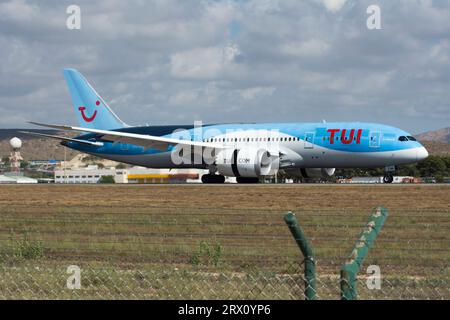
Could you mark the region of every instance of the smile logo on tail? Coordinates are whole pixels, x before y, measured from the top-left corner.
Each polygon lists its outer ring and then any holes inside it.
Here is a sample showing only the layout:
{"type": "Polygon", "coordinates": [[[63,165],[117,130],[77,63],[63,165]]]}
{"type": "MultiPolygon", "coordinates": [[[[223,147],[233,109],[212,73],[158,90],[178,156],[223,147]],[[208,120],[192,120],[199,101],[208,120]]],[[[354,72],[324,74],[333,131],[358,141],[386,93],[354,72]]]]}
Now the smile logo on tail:
{"type": "MultiPolygon", "coordinates": [[[[92,115],[93,116],[87,117],[85,113],[86,107],[82,106],[80,106],[79,109],[84,120],[84,121],[88,122],[92,122],[95,118],[97,114],[97,110],[96,109],[92,115]]],[[[96,102],[96,106],[98,106],[100,105],[100,101],[97,100],[96,102]]]]}

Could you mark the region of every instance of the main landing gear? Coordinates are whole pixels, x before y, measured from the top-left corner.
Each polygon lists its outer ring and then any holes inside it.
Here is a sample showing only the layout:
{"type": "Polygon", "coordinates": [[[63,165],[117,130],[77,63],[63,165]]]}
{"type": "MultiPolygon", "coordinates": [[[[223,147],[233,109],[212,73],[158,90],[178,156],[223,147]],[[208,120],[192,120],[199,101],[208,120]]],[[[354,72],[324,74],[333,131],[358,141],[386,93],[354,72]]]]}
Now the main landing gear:
{"type": "Polygon", "coordinates": [[[237,183],[246,184],[254,184],[259,182],[259,178],[255,177],[236,177],[236,179],[237,183]]]}
{"type": "Polygon", "coordinates": [[[386,173],[384,177],[383,178],[383,183],[392,183],[394,178],[393,179],[393,175],[389,173],[386,173]]]}
{"type": "MultiPolygon", "coordinates": [[[[222,184],[225,182],[225,178],[223,175],[213,174],[209,173],[211,174],[207,174],[203,175],[201,179],[202,183],[207,184],[222,184]]],[[[236,179],[237,183],[244,184],[252,184],[257,183],[259,182],[259,178],[247,177],[237,177],[236,179]]]]}
{"type": "Polygon", "coordinates": [[[386,167],[385,168],[385,174],[383,178],[383,183],[392,183],[394,179],[394,177],[393,176],[396,169],[395,166],[388,166],[386,167]]]}
{"type": "Polygon", "coordinates": [[[210,174],[206,174],[201,177],[201,179],[202,183],[209,184],[223,184],[225,181],[225,177],[222,175],[210,174]]]}

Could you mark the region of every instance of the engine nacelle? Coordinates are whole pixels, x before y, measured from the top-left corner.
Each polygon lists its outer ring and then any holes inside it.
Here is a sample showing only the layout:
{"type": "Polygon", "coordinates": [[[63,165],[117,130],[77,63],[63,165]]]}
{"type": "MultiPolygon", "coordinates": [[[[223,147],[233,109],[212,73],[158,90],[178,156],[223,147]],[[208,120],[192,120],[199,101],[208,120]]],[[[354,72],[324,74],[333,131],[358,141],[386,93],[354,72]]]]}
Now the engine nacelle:
{"type": "Polygon", "coordinates": [[[216,166],[219,173],[226,176],[245,177],[257,177],[269,175],[272,168],[273,161],[270,154],[267,150],[256,148],[246,148],[240,150],[226,149],[219,152],[216,157],[216,166]]]}
{"type": "Polygon", "coordinates": [[[304,169],[301,169],[301,171],[302,175],[306,178],[317,178],[328,177],[332,176],[335,172],[335,168],[308,168],[304,169]]]}

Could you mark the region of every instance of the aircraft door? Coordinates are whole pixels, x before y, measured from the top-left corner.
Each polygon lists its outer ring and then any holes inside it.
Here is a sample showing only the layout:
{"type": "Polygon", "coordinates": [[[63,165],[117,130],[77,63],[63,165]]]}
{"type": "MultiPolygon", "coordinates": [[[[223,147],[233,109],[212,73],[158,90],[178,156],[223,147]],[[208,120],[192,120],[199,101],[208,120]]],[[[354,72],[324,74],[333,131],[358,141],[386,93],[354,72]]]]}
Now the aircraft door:
{"type": "Polygon", "coordinates": [[[314,139],[315,133],[313,132],[307,132],[305,133],[304,148],[307,149],[313,149],[314,147],[314,139]]]}
{"type": "Polygon", "coordinates": [[[381,137],[381,133],[377,131],[378,132],[370,132],[369,143],[369,147],[375,148],[379,148],[380,146],[381,137]]]}

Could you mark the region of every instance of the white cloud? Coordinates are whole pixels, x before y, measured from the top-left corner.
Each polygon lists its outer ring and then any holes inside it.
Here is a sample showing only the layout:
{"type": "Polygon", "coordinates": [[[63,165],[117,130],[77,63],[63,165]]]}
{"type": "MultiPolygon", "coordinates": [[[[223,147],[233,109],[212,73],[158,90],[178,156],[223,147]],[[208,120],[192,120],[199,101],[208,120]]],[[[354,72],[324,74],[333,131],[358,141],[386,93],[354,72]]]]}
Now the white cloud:
{"type": "Polygon", "coordinates": [[[205,122],[268,121],[316,121],[329,114],[328,120],[353,120],[386,122],[414,132],[448,125],[450,93],[450,1],[383,1],[383,31],[369,32],[365,26],[366,8],[372,1],[316,0],[251,0],[245,1],[223,0],[188,1],[176,0],[122,0],[76,1],[82,10],[82,31],[68,31],[65,26],[67,4],[63,1],[15,0],[0,1],[0,106],[3,112],[3,126],[20,127],[27,125],[20,119],[65,123],[76,121],[61,70],[67,66],[79,69],[106,100],[114,103],[115,111],[129,124],[150,121],[154,125],[175,122],[190,122],[199,118],[205,122]],[[404,110],[412,104],[417,112],[405,116],[404,110]]]}
{"type": "Polygon", "coordinates": [[[332,12],[336,12],[340,10],[345,4],[347,0],[321,0],[322,4],[323,3],[327,10],[331,11],[332,12]]]}
{"type": "Polygon", "coordinates": [[[253,88],[248,88],[240,91],[240,94],[243,99],[247,100],[251,100],[262,97],[267,96],[272,96],[275,91],[275,87],[251,87],[253,88]]]}
{"type": "MultiPolygon", "coordinates": [[[[36,6],[28,4],[23,0],[13,0],[8,2],[0,4],[0,19],[5,19],[19,21],[27,21],[31,22],[37,15],[39,8],[36,6]]],[[[38,19],[34,22],[39,23],[38,19]]]]}
{"type": "Polygon", "coordinates": [[[204,79],[215,78],[220,76],[228,68],[232,68],[237,58],[240,54],[240,51],[237,45],[230,45],[223,47],[217,47],[197,48],[187,51],[176,53],[170,56],[171,74],[175,77],[181,78],[204,79]]]}
{"type": "Polygon", "coordinates": [[[179,106],[185,106],[190,104],[197,100],[199,96],[199,92],[190,90],[188,91],[182,91],[175,94],[169,97],[169,101],[168,101],[170,105],[179,106]]]}
{"type": "Polygon", "coordinates": [[[450,54],[450,42],[446,39],[440,42],[432,47],[430,51],[430,57],[435,63],[442,64],[448,64],[450,61],[449,52],[450,54]]]}
{"type": "Polygon", "coordinates": [[[236,61],[236,60],[242,53],[239,48],[236,44],[230,44],[223,49],[223,57],[225,62],[228,63],[232,63],[236,61]]]}
{"type": "Polygon", "coordinates": [[[287,55],[300,57],[305,56],[318,56],[326,54],[330,50],[330,45],[324,41],[319,39],[311,39],[301,42],[292,42],[286,43],[281,46],[281,52],[287,55]]]}
{"type": "Polygon", "coordinates": [[[280,5],[279,0],[253,0],[249,2],[249,7],[252,12],[255,12],[259,14],[270,14],[280,12],[280,5]]]}

